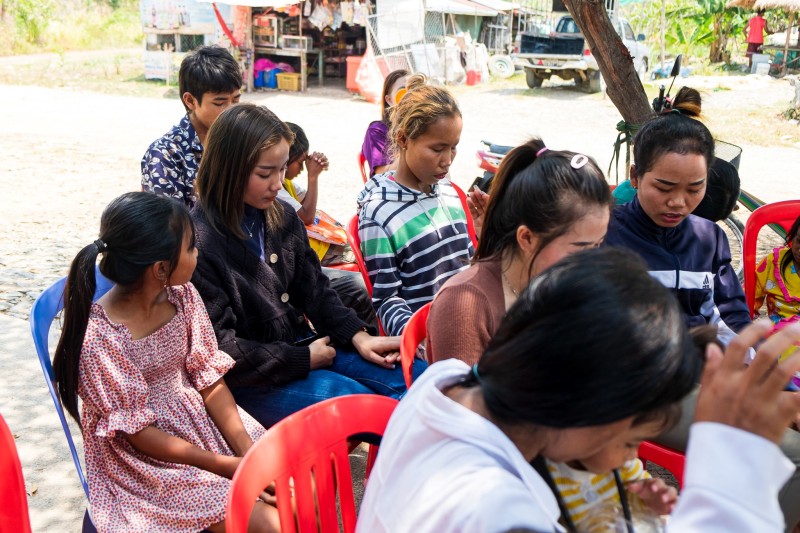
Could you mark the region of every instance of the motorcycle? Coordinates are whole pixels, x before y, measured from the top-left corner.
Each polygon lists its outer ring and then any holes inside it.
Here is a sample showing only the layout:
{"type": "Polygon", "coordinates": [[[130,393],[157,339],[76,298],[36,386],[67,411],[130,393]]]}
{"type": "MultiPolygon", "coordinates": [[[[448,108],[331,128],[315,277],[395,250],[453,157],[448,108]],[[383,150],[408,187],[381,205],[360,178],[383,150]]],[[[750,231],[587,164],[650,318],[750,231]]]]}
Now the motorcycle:
{"type": "Polygon", "coordinates": [[[503,158],[514,146],[499,145],[483,139],[481,142],[485,149],[481,149],[476,152],[479,168],[484,171],[482,176],[477,177],[470,186],[470,190],[477,186],[482,191],[488,193],[494,177],[503,158]]]}

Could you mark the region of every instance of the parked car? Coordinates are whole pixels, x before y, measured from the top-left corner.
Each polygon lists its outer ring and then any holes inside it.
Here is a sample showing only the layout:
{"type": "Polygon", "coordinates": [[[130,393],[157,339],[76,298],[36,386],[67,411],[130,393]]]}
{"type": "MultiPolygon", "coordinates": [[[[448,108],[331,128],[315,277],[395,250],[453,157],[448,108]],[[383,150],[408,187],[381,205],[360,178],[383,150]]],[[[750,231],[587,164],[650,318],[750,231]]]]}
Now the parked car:
{"type": "MultiPolygon", "coordinates": [[[[520,33],[517,37],[516,51],[512,56],[516,65],[524,68],[526,75],[526,83],[531,88],[540,87],[544,81],[555,75],[566,80],[574,79],[576,83],[590,92],[605,91],[605,85],[597,63],[572,16],[567,15],[558,20],[554,31],[546,33],[537,27],[533,31],[520,33]]],[[[613,25],[633,57],[634,65],[640,78],[644,80],[650,65],[650,50],[643,42],[645,38],[644,34],[635,35],[629,21],[619,17],[613,25]]]]}

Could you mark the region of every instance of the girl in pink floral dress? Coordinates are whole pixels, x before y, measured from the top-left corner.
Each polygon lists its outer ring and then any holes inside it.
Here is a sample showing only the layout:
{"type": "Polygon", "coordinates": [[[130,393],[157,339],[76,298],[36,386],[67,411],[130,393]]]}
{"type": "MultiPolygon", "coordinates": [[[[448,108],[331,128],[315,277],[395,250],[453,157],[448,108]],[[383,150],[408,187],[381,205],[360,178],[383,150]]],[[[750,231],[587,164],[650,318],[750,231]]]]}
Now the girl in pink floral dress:
{"type": "MultiPolygon", "coordinates": [[[[72,264],[66,286],[63,332],[54,357],[54,372],[64,408],[82,425],[92,517],[98,531],[153,532],[223,532],[226,500],[232,476],[242,456],[264,430],[249,415],[238,409],[222,377],[235,362],[219,348],[202,300],[189,280],[197,262],[193,226],[187,211],[180,203],[147,192],[128,193],[111,202],[102,215],[99,239],[79,252],[72,264]],[[92,305],[96,285],[95,262],[101,253],[100,272],[116,284],[92,305]],[[83,401],[79,417],[78,396],[83,401]]],[[[259,501],[250,520],[251,531],[275,531],[279,529],[276,508],[259,501]]]]}

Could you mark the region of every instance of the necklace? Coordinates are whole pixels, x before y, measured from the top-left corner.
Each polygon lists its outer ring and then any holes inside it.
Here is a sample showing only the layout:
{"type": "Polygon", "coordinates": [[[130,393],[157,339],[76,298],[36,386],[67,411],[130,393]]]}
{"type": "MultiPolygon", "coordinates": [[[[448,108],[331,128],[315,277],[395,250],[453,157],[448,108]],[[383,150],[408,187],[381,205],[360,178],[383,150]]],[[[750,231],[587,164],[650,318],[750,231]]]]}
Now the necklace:
{"type": "Polygon", "coordinates": [[[251,223],[249,227],[245,227],[245,229],[247,232],[250,238],[254,237],[252,231],[256,222],[256,219],[254,219],[252,223],[251,223]]]}
{"type": "Polygon", "coordinates": [[[515,297],[519,297],[519,293],[513,286],[509,280],[507,276],[505,271],[502,272],[502,277],[511,292],[515,297]]]}

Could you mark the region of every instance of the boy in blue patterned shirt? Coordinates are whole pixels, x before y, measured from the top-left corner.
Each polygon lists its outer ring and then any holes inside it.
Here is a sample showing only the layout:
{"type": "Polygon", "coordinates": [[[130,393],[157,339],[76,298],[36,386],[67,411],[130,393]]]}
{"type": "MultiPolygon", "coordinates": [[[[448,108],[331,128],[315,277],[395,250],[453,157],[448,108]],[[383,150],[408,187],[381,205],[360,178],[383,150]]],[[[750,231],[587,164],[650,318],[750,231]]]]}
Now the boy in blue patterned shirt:
{"type": "Polygon", "coordinates": [[[207,132],[220,113],[230,106],[239,102],[243,77],[238,63],[228,51],[218,46],[204,46],[188,54],[182,61],[179,72],[179,92],[187,113],[175,127],[151,144],[141,161],[142,177],[142,189],[182,200],[190,208],[195,204],[194,180],[200,161],[207,132]]]}

